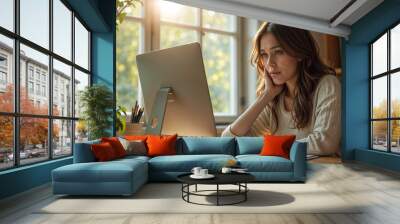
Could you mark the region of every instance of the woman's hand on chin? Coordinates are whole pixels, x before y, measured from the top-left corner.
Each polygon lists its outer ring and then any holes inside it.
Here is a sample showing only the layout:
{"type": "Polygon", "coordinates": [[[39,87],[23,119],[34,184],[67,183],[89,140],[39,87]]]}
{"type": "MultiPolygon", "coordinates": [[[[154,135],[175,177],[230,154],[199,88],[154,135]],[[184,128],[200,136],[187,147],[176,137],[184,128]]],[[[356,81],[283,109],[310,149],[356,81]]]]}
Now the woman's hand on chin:
{"type": "Polygon", "coordinates": [[[284,85],[278,85],[274,84],[270,76],[266,70],[264,68],[264,76],[265,88],[264,97],[268,98],[270,100],[274,99],[283,89],[284,85]]]}

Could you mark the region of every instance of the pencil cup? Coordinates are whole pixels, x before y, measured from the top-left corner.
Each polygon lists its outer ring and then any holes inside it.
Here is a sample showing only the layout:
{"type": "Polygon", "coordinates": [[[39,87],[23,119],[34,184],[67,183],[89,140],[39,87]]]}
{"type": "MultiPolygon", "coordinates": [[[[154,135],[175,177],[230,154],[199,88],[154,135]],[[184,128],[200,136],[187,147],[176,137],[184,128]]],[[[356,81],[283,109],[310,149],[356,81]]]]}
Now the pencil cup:
{"type": "Polygon", "coordinates": [[[145,128],[144,123],[132,123],[128,122],[127,124],[126,122],[126,129],[124,135],[144,135],[145,133],[145,128]]]}

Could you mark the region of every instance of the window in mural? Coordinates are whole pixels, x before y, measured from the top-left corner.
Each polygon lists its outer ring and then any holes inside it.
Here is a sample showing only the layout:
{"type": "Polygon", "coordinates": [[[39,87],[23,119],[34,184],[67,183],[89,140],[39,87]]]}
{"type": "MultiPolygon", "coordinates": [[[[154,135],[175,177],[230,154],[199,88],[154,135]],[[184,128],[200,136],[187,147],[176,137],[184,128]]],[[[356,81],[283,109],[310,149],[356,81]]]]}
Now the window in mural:
{"type": "Polygon", "coordinates": [[[373,149],[387,152],[400,153],[400,90],[398,87],[400,84],[400,74],[399,70],[400,64],[399,58],[400,52],[400,24],[390,29],[376,40],[370,45],[371,59],[371,76],[370,80],[371,84],[371,144],[373,149]]]}

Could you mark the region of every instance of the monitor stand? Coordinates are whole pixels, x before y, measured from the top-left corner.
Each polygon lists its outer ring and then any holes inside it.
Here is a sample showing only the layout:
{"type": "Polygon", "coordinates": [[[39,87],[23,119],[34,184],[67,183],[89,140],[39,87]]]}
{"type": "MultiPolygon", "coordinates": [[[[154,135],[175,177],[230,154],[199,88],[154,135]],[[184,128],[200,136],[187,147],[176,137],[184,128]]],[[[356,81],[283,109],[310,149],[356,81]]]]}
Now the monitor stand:
{"type": "Polygon", "coordinates": [[[146,134],[161,135],[162,127],[164,119],[166,109],[167,105],[167,102],[171,100],[172,96],[174,95],[173,91],[171,87],[163,87],[158,90],[156,98],[146,127],[146,134]]]}

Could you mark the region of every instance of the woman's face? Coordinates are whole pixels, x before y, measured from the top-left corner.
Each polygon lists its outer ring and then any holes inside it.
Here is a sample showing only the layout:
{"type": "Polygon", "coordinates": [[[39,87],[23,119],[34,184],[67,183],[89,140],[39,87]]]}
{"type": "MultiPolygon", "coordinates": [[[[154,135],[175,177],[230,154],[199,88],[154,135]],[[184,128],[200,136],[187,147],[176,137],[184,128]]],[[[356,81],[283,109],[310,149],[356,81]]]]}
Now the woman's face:
{"type": "Polygon", "coordinates": [[[298,59],[289,55],[282,47],[272,33],[267,33],[262,36],[260,43],[260,54],[262,57],[263,62],[266,70],[272,79],[275,85],[281,85],[289,81],[297,79],[297,67],[298,59]]]}

